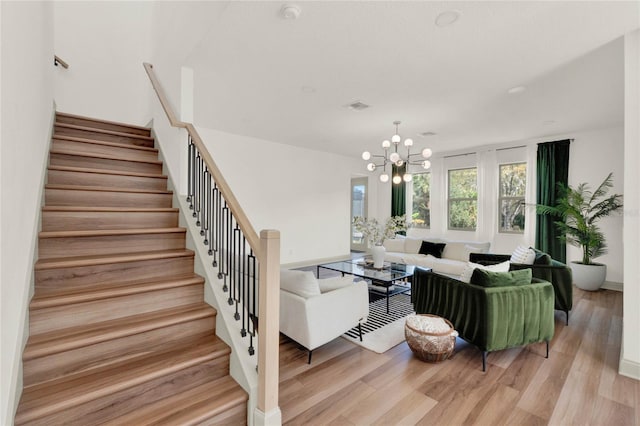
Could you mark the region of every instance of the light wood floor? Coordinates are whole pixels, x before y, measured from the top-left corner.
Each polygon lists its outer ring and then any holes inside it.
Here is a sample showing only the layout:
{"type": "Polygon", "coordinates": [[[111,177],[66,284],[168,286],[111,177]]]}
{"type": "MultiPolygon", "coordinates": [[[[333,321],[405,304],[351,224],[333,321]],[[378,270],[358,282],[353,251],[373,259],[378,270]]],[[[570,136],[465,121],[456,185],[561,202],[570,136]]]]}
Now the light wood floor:
{"type": "Polygon", "coordinates": [[[307,351],[286,337],[281,336],[280,359],[280,404],[284,424],[387,425],[501,425],[640,425],[640,382],[617,374],[622,330],[622,293],[604,290],[592,293],[574,288],[574,305],[569,326],[564,326],[564,313],[556,311],[556,328],[549,359],[545,359],[545,344],[537,344],[488,354],[487,373],[481,372],[481,355],[478,349],[458,339],[453,358],[439,364],[423,363],[414,357],[405,342],[383,354],[377,354],[339,338],[314,351],[312,365],[307,365],[307,351]]]}

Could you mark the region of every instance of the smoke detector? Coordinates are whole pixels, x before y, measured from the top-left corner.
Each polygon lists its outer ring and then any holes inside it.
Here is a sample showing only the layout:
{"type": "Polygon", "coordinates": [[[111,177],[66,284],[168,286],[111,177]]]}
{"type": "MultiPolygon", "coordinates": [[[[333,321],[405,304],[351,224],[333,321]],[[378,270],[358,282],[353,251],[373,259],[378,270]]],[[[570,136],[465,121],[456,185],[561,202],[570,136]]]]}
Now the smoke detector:
{"type": "Polygon", "coordinates": [[[287,20],[293,20],[297,19],[300,15],[301,14],[301,10],[297,5],[289,4],[284,4],[280,10],[280,17],[287,20]]]}
{"type": "Polygon", "coordinates": [[[370,106],[362,102],[358,101],[355,101],[351,103],[344,106],[345,107],[352,110],[356,111],[360,111],[369,108],[370,106]]]}

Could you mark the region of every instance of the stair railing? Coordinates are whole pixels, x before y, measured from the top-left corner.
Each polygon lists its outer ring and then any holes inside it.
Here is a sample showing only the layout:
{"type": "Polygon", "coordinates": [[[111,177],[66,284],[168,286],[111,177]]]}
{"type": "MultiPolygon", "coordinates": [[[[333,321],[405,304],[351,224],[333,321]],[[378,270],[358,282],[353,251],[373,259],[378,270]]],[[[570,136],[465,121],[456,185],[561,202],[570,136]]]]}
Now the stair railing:
{"type": "Polygon", "coordinates": [[[228,295],[227,303],[235,308],[234,317],[238,323],[240,336],[249,338],[248,353],[254,355],[256,337],[258,352],[258,394],[257,407],[264,417],[278,410],[279,354],[279,293],[280,235],[278,230],[263,230],[257,234],[192,123],[178,121],[150,63],[143,63],[147,74],[172,127],[185,128],[188,134],[187,147],[187,202],[205,245],[212,260],[211,265],[216,268],[224,290],[228,295]],[[258,333],[258,320],[261,328],[258,333]]]}

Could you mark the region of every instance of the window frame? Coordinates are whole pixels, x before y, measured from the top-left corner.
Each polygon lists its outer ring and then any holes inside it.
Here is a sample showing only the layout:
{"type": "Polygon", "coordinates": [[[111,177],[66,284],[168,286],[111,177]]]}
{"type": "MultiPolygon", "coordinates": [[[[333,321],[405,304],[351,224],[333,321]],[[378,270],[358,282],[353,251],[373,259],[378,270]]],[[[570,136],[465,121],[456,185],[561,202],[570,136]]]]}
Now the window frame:
{"type": "MultiPolygon", "coordinates": [[[[498,223],[497,227],[498,233],[519,235],[524,234],[525,228],[523,227],[520,231],[504,230],[502,227],[501,209],[503,200],[522,200],[522,205],[526,206],[527,173],[526,169],[528,165],[526,161],[517,161],[513,162],[503,163],[498,164],[498,188],[497,219],[498,223]],[[525,184],[524,195],[515,197],[513,196],[502,196],[502,167],[507,166],[513,166],[515,165],[525,165],[525,184]]],[[[526,218],[526,210],[523,210],[523,215],[524,213],[526,218]]]]}
{"type": "Polygon", "coordinates": [[[477,217],[475,227],[469,228],[459,228],[451,226],[451,208],[452,202],[469,201],[475,202],[476,206],[476,211],[479,215],[478,196],[478,166],[466,167],[452,168],[447,170],[447,230],[454,231],[461,231],[474,232],[477,230],[478,222],[477,217]],[[451,172],[459,171],[464,170],[470,170],[473,169],[476,171],[476,196],[473,198],[451,198],[451,172]]]}

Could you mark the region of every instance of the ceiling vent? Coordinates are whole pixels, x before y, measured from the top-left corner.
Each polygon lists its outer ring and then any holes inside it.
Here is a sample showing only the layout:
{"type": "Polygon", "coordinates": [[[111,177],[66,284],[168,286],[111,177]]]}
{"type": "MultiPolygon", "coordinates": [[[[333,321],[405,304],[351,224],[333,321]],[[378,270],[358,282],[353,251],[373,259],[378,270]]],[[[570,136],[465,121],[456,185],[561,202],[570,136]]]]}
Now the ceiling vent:
{"type": "Polygon", "coordinates": [[[424,132],[420,133],[420,136],[427,137],[435,136],[438,134],[430,131],[426,131],[428,132],[424,132]]]}
{"type": "Polygon", "coordinates": [[[345,107],[355,111],[360,111],[369,108],[370,106],[359,101],[356,101],[350,104],[346,105],[345,106],[345,107]]]}

